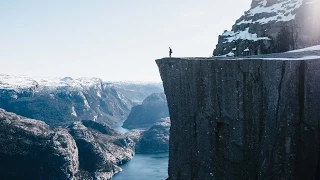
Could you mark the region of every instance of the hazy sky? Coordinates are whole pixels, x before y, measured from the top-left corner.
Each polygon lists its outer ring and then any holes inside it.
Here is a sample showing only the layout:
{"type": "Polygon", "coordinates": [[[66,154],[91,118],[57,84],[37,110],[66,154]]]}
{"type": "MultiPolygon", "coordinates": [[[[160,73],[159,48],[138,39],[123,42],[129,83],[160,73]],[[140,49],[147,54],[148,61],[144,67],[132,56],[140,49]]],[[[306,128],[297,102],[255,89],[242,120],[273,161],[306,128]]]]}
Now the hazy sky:
{"type": "Polygon", "coordinates": [[[225,30],[230,30],[235,21],[250,7],[251,0],[0,0],[0,74],[7,74],[49,77],[99,77],[105,80],[121,80],[160,81],[160,76],[154,60],[168,55],[168,47],[171,46],[173,50],[173,56],[185,57],[190,56],[210,56],[217,42],[218,36],[225,30]]]}

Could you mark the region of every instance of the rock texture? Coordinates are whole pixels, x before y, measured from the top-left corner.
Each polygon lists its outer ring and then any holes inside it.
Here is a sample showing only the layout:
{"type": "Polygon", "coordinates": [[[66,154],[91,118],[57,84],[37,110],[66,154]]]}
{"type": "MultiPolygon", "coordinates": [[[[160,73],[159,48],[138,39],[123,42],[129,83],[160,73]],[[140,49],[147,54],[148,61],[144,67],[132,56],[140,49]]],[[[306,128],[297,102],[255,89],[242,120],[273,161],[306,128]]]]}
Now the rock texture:
{"type": "Polygon", "coordinates": [[[40,121],[27,119],[5,111],[0,108],[0,179],[70,179],[75,179],[79,169],[78,150],[75,142],[71,135],[66,130],[62,129],[51,130],[48,125],[40,121]]]}
{"type": "Polygon", "coordinates": [[[233,26],[231,31],[226,31],[221,35],[219,37],[218,43],[213,53],[214,56],[243,56],[281,52],[310,46],[320,44],[320,24],[318,20],[320,17],[319,9],[320,9],[320,0],[253,0],[250,10],[246,11],[244,15],[237,20],[233,26]]]}
{"type": "Polygon", "coordinates": [[[120,165],[132,159],[134,152],[134,143],[131,139],[119,134],[106,125],[91,121],[76,122],[67,129],[61,128],[51,129],[48,125],[41,121],[29,119],[9,113],[0,108],[0,179],[53,179],[59,179],[63,180],[72,179],[92,179],[103,180],[110,179],[115,174],[121,171],[120,165]]]}
{"type": "Polygon", "coordinates": [[[167,102],[164,93],[154,93],[146,98],[141,105],[134,106],[131,110],[131,111],[128,117],[125,121],[123,125],[123,127],[128,129],[143,128],[149,128],[156,122],[162,118],[168,117],[169,115],[167,102]]]}
{"type": "Polygon", "coordinates": [[[263,57],[259,56],[243,59],[208,59],[194,58],[186,59],[174,58],[157,60],[165,91],[167,97],[171,120],[170,139],[169,180],[213,180],[232,179],[236,180],[273,179],[283,180],[288,179],[320,179],[320,140],[320,117],[319,113],[320,109],[320,60],[319,51],[313,52],[276,54],[263,57]],[[306,55],[314,55],[308,60],[297,60],[306,55]],[[287,59],[278,60],[271,57],[282,57],[287,59]]]}
{"type": "Polygon", "coordinates": [[[170,132],[169,134],[170,126],[170,119],[168,116],[167,118],[163,118],[154,124],[149,130],[142,132],[138,141],[136,145],[136,153],[145,154],[160,153],[169,152],[169,140],[170,132]]]}
{"type": "Polygon", "coordinates": [[[79,156],[80,168],[93,176],[99,179],[109,179],[115,174],[122,170],[118,166],[123,164],[131,160],[134,154],[134,142],[130,138],[124,137],[106,125],[100,124],[93,121],[83,121],[81,122],[76,122],[69,127],[70,134],[74,137],[79,150],[79,156]]]}

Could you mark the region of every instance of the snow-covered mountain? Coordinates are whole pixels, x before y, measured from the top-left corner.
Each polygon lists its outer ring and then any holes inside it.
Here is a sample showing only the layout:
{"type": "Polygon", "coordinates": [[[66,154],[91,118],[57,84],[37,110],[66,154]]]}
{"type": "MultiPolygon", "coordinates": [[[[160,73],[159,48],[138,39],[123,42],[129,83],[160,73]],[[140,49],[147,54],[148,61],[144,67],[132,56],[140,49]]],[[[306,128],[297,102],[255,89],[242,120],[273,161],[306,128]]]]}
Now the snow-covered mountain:
{"type": "Polygon", "coordinates": [[[160,93],[164,91],[163,88],[163,86],[161,82],[110,82],[114,88],[124,95],[124,96],[128,98],[134,102],[138,104],[141,104],[145,98],[154,93],[160,93]]]}
{"type": "Polygon", "coordinates": [[[320,0],[253,0],[250,9],[241,17],[234,24],[231,31],[226,31],[221,35],[219,37],[218,43],[213,53],[214,56],[242,56],[260,54],[265,54],[277,52],[282,52],[290,50],[302,48],[314,45],[320,44],[320,24],[318,20],[320,17],[319,8],[320,10],[320,0]]]}
{"type": "Polygon", "coordinates": [[[116,121],[121,120],[126,118],[132,106],[132,101],[124,96],[114,88],[112,84],[103,82],[97,78],[87,78],[73,79],[69,77],[52,79],[38,79],[22,76],[0,75],[0,107],[8,111],[30,118],[42,120],[51,125],[60,125],[69,124],[73,121],[78,120],[94,120],[111,124],[116,121]]]}

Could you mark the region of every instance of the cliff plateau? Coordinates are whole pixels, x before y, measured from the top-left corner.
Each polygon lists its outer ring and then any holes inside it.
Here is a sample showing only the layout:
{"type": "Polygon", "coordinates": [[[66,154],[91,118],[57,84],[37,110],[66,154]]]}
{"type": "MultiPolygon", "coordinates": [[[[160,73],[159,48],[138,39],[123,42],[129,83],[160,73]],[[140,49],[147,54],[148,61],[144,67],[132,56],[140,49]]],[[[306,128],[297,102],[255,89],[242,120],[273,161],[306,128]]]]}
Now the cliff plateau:
{"type": "Polygon", "coordinates": [[[186,180],[190,179],[213,180],[232,179],[237,180],[274,179],[278,180],[291,179],[320,179],[320,173],[320,131],[319,127],[320,121],[319,107],[320,97],[320,49],[314,47],[293,52],[241,58],[164,58],[156,61],[158,65],[168,103],[171,121],[169,153],[169,180],[186,180]]]}

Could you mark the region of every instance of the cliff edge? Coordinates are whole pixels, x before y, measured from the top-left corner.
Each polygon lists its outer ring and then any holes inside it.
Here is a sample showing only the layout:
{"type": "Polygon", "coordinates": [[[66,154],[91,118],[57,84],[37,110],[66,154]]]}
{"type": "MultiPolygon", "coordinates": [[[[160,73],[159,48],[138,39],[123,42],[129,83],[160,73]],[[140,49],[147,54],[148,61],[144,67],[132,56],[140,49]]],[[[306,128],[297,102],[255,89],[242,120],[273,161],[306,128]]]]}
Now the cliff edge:
{"type": "Polygon", "coordinates": [[[320,82],[320,49],[315,47],[288,53],[240,58],[167,58],[156,60],[163,82],[169,108],[171,123],[170,135],[169,172],[169,180],[178,180],[199,179],[203,180],[238,179],[320,179],[320,173],[320,141],[319,123],[320,119],[320,82]]]}

